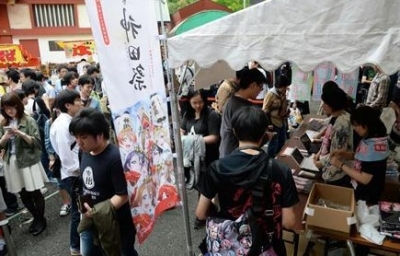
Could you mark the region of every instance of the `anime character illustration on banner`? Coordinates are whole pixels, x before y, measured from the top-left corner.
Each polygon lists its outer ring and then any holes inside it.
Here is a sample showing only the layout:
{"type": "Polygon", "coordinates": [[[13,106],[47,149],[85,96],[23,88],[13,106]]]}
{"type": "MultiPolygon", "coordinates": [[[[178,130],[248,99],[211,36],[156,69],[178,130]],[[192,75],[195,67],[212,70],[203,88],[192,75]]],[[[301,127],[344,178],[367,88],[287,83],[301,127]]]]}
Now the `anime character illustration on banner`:
{"type": "Polygon", "coordinates": [[[175,184],[175,178],[170,143],[168,118],[166,109],[162,107],[164,100],[161,93],[154,93],[149,96],[148,101],[141,101],[126,109],[115,114],[114,119],[121,156],[128,188],[129,198],[133,220],[136,226],[138,241],[141,242],[145,240],[150,233],[157,217],[164,211],[174,207],[179,204],[179,198],[178,191],[175,184]]]}

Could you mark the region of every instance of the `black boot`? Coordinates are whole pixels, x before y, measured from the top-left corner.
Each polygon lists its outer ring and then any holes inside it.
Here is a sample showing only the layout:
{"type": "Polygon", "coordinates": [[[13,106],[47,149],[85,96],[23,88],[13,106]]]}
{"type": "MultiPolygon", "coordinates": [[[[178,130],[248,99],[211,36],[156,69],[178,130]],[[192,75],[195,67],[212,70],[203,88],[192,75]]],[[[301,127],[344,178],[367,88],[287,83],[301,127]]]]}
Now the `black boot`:
{"type": "Polygon", "coordinates": [[[31,192],[28,192],[24,189],[22,189],[19,194],[20,194],[21,200],[24,205],[26,208],[32,215],[34,219],[28,229],[28,232],[31,233],[34,231],[34,227],[36,224],[38,217],[36,207],[34,202],[34,198],[32,196],[31,192]]]}
{"type": "Polygon", "coordinates": [[[37,220],[37,222],[32,233],[34,235],[32,236],[37,236],[43,232],[46,228],[47,226],[47,222],[45,218],[44,217],[42,218],[37,220]]]}
{"type": "Polygon", "coordinates": [[[47,226],[47,222],[44,216],[45,210],[45,200],[43,194],[39,191],[41,190],[36,190],[30,193],[32,193],[33,200],[35,204],[36,212],[36,222],[34,226],[33,227],[33,233],[32,231],[33,236],[37,236],[45,230],[47,226]]]}
{"type": "Polygon", "coordinates": [[[33,233],[35,231],[35,227],[37,224],[37,218],[34,218],[28,229],[29,234],[30,233],[33,233]]]}

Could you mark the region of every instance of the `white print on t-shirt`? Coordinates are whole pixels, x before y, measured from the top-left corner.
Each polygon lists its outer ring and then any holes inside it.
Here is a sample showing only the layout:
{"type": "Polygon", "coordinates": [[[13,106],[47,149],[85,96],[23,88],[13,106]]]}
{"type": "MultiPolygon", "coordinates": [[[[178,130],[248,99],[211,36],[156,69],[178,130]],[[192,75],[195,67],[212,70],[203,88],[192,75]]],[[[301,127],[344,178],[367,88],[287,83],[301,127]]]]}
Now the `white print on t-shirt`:
{"type": "Polygon", "coordinates": [[[95,185],[93,175],[93,171],[91,167],[89,166],[85,168],[83,172],[82,177],[84,185],[87,189],[92,189],[95,185]]]}

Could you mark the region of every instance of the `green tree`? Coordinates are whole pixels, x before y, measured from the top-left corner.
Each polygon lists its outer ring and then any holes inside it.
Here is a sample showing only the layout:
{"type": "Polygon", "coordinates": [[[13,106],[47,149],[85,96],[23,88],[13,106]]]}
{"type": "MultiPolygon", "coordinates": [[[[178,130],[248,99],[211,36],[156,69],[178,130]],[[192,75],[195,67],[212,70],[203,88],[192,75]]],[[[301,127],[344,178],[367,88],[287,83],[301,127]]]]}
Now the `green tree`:
{"type": "MultiPolygon", "coordinates": [[[[218,3],[227,7],[233,11],[237,11],[243,9],[243,1],[245,1],[246,6],[250,5],[249,4],[249,0],[214,0],[213,1],[218,3]]],[[[172,14],[174,13],[181,8],[186,6],[197,1],[198,0],[168,0],[168,4],[170,13],[172,14]]]]}

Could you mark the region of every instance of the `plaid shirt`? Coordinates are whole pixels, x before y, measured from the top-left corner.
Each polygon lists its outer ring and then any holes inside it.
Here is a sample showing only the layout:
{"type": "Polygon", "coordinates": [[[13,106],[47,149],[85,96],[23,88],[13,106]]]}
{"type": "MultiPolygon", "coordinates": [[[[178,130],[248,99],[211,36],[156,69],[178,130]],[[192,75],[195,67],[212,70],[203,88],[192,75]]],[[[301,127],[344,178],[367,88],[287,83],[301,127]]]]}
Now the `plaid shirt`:
{"type": "Polygon", "coordinates": [[[386,75],[381,73],[377,73],[371,83],[370,87],[368,91],[368,97],[367,95],[366,105],[370,106],[376,109],[381,110],[387,105],[387,100],[390,82],[389,76],[386,75]]]}

